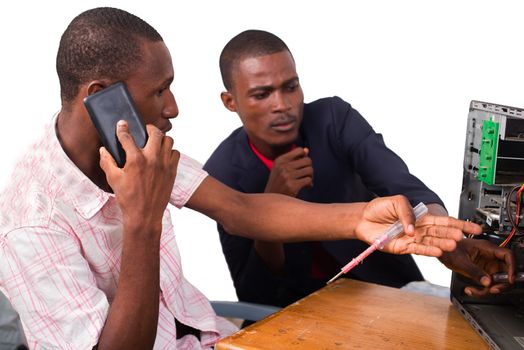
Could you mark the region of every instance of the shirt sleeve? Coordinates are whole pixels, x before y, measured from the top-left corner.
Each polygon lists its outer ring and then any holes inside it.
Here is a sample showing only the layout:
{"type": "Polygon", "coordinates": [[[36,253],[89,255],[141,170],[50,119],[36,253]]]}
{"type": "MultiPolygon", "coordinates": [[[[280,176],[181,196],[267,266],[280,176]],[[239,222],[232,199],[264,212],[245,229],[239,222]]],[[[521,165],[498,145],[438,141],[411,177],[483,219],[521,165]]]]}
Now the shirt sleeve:
{"type": "Polygon", "coordinates": [[[177,168],[177,172],[173,189],[170,198],[170,203],[178,208],[182,208],[187,202],[208,174],[203,168],[201,164],[195,160],[181,153],[177,168]]]}
{"type": "Polygon", "coordinates": [[[15,230],[3,237],[0,246],[0,273],[3,287],[15,309],[19,312],[24,328],[29,347],[33,349],[92,349],[97,343],[109,310],[109,304],[105,294],[97,287],[95,279],[87,262],[82,255],[78,241],[66,233],[56,231],[46,228],[32,227],[15,230]]]}

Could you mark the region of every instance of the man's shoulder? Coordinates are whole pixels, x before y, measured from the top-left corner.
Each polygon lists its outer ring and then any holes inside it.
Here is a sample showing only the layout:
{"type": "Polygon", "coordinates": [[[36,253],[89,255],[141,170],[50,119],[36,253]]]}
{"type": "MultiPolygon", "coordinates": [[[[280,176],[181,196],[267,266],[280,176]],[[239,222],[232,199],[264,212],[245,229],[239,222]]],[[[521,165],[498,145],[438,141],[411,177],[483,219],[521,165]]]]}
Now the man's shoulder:
{"type": "Polygon", "coordinates": [[[337,118],[353,114],[353,109],[350,103],[337,96],[332,96],[318,99],[314,101],[310,102],[304,104],[304,120],[306,121],[314,119],[319,119],[326,120],[331,118],[326,118],[326,116],[330,116],[333,118],[337,118]]]}
{"type": "Polygon", "coordinates": [[[60,201],[60,198],[64,188],[57,179],[64,172],[56,169],[56,163],[59,163],[58,158],[45,135],[43,138],[34,143],[16,164],[10,177],[0,196],[0,235],[16,229],[27,227],[45,227],[50,224],[52,213],[60,201]]]}
{"type": "Polygon", "coordinates": [[[247,136],[242,126],[236,129],[218,145],[204,165],[204,169],[211,174],[221,168],[228,166],[231,162],[232,156],[237,153],[241,151],[239,145],[241,145],[243,140],[247,140],[247,136]]]}
{"type": "Polygon", "coordinates": [[[355,115],[355,111],[348,102],[337,96],[323,98],[304,104],[303,121],[302,129],[306,131],[308,130],[318,134],[318,129],[346,123],[347,120],[355,115]]]}
{"type": "Polygon", "coordinates": [[[15,172],[13,178],[1,194],[0,207],[0,235],[4,235],[11,231],[26,227],[43,227],[49,225],[52,209],[56,202],[54,197],[48,193],[42,184],[36,176],[21,176],[17,177],[15,172]]]}
{"type": "Polygon", "coordinates": [[[246,176],[255,165],[256,160],[252,153],[247,140],[247,135],[242,126],[232,132],[226,139],[224,139],[214,151],[204,165],[204,169],[214,178],[231,187],[235,188],[238,181],[246,176]]]}
{"type": "Polygon", "coordinates": [[[318,99],[304,104],[304,107],[309,109],[310,108],[318,108],[339,107],[344,107],[346,108],[351,107],[350,103],[349,103],[338,96],[334,95],[334,96],[320,98],[318,99]]]}

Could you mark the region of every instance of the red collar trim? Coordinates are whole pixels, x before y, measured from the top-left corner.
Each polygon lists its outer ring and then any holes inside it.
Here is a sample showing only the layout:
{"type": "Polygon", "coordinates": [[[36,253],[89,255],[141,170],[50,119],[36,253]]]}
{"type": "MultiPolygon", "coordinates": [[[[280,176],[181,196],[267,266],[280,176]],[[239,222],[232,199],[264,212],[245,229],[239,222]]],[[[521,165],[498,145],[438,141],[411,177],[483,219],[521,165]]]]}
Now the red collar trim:
{"type": "MultiPolygon", "coordinates": [[[[250,147],[255,154],[270,171],[272,170],[273,164],[274,161],[266,157],[259,152],[250,140],[248,137],[248,142],[250,147]]],[[[295,149],[296,147],[295,143],[291,146],[291,150],[295,149]]]]}
{"type": "Polygon", "coordinates": [[[272,170],[273,164],[273,160],[271,160],[266,157],[259,152],[248,138],[249,145],[252,150],[255,154],[270,171],[272,170]]]}

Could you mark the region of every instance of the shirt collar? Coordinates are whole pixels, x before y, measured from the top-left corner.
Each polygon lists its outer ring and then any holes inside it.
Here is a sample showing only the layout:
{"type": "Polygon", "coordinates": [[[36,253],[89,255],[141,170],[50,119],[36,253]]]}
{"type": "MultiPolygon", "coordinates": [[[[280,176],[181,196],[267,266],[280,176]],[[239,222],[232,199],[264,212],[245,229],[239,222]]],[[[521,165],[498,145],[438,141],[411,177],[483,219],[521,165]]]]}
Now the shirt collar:
{"type": "MultiPolygon", "coordinates": [[[[248,142],[250,147],[255,154],[270,171],[272,170],[273,164],[274,161],[266,157],[259,151],[256,148],[249,138],[248,137],[248,142]]],[[[295,149],[296,148],[296,144],[294,144],[291,146],[291,150],[295,149]]]]}
{"type": "Polygon", "coordinates": [[[249,138],[248,137],[248,142],[250,147],[255,154],[270,171],[272,170],[273,164],[273,160],[270,159],[261,154],[256,148],[249,138]]]}
{"type": "Polygon", "coordinates": [[[57,136],[56,129],[57,118],[59,113],[56,113],[51,124],[47,131],[47,138],[51,144],[54,156],[51,160],[53,165],[53,171],[57,181],[60,183],[65,195],[69,198],[77,212],[85,219],[89,219],[97,213],[114,194],[108,193],[102,190],[87,177],[72,161],[67,155],[60,144],[57,136]]]}

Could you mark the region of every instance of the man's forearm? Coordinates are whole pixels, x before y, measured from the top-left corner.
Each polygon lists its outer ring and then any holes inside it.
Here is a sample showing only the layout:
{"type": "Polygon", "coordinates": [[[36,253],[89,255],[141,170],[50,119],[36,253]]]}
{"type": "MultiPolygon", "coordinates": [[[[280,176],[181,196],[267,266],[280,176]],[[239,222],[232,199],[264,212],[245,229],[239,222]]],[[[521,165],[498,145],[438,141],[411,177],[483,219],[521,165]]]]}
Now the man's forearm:
{"type": "Polygon", "coordinates": [[[221,224],[230,233],[234,235],[243,235],[252,239],[265,241],[290,242],[313,240],[331,240],[355,238],[355,229],[357,224],[361,219],[366,203],[338,204],[318,204],[301,201],[287,196],[275,194],[245,194],[235,191],[219,182],[211,177],[207,177],[195,192],[186,205],[212,218],[221,224]]]}
{"type": "Polygon", "coordinates": [[[244,236],[255,240],[289,242],[316,240],[358,239],[370,244],[374,242],[377,236],[398,220],[402,223],[405,234],[395,238],[384,246],[384,251],[396,254],[418,254],[430,256],[440,256],[443,251],[450,251],[456,247],[456,242],[462,238],[462,232],[477,234],[481,231],[480,226],[452,218],[427,215],[415,227],[412,209],[407,198],[401,195],[375,199],[368,203],[326,204],[311,203],[276,194],[247,194],[239,193],[208,176],[201,184],[187,203],[187,206],[204,214],[217,221],[231,234],[244,236]]]}
{"type": "Polygon", "coordinates": [[[145,232],[135,236],[130,228],[128,231],[124,230],[124,237],[120,276],[115,298],[111,305],[106,322],[99,340],[98,349],[152,349],[155,341],[158,322],[159,294],[159,240],[160,234],[156,232],[145,232]]]}
{"type": "Polygon", "coordinates": [[[264,194],[258,195],[246,196],[245,201],[237,207],[238,212],[244,212],[244,214],[231,217],[226,224],[229,228],[228,232],[248,232],[257,239],[284,242],[319,240],[333,240],[355,238],[355,229],[360,220],[366,203],[338,204],[332,204],[320,205],[297,200],[289,197],[277,195],[264,194]],[[256,225],[251,224],[255,221],[256,225]]]}

